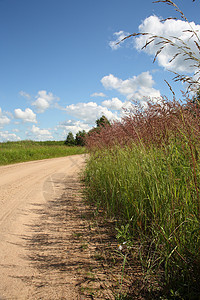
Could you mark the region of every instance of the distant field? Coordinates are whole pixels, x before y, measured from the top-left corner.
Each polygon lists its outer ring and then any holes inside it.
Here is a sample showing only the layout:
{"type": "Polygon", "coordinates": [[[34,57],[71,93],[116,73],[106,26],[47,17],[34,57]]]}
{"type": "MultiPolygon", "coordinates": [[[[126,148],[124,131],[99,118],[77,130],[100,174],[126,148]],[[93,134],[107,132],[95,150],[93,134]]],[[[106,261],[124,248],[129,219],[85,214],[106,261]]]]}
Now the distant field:
{"type": "Polygon", "coordinates": [[[64,141],[48,141],[40,142],[25,140],[27,141],[10,142],[0,143],[0,165],[12,164],[14,163],[35,160],[51,158],[60,157],[78,154],[82,154],[86,152],[86,149],[83,147],[71,147],[64,145],[64,141]]]}

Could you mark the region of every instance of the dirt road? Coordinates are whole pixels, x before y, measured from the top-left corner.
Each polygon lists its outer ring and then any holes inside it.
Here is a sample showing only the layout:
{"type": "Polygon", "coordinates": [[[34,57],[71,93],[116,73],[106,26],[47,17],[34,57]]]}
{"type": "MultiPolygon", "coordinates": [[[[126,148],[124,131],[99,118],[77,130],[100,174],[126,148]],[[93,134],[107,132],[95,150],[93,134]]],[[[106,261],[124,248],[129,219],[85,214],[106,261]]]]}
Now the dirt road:
{"type": "MultiPolygon", "coordinates": [[[[77,193],[80,188],[77,178],[77,174],[84,164],[85,159],[85,155],[78,155],[69,157],[59,158],[23,163],[0,167],[0,299],[81,299],[76,288],[78,278],[75,272],[69,272],[77,266],[78,252],[74,247],[70,249],[70,238],[72,234],[76,234],[76,226],[81,226],[81,220],[78,225],[71,215],[76,204],[76,202],[71,203],[70,199],[77,193]]],[[[81,257],[81,263],[84,263],[84,257],[81,257]]]]}

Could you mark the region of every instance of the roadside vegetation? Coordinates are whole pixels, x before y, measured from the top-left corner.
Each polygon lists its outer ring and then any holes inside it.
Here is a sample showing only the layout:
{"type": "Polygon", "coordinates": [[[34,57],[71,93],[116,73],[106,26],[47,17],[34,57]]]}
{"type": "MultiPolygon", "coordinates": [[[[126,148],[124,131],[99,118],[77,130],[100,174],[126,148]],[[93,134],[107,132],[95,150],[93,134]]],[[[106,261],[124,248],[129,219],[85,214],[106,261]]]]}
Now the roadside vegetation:
{"type": "MultiPolygon", "coordinates": [[[[86,145],[91,154],[87,164],[84,176],[87,198],[96,205],[97,209],[103,209],[107,216],[116,219],[116,236],[119,241],[119,250],[124,258],[122,277],[127,263],[131,266],[131,260],[135,259],[135,251],[137,245],[137,256],[140,260],[146,278],[150,276],[155,279],[152,285],[152,292],[156,288],[159,292],[151,299],[199,299],[200,291],[199,279],[200,275],[200,126],[199,72],[200,60],[199,54],[200,47],[198,34],[191,29],[191,38],[196,38],[194,42],[199,53],[190,50],[185,41],[172,42],[163,37],[148,33],[139,33],[147,36],[146,47],[152,42],[157,42],[160,47],[157,52],[154,61],[167,44],[176,48],[178,53],[171,61],[180,55],[194,62],[196,70],[195,77],[190,77],[176,74],[175,81],[181,81],[188,84],[188,93],[184,95],[182,101],[176,101],[174,91],[172,100],[161,98],[152,100],[146,98],[146,106],[133,105],[132,110],[129,110],[121,121],[100,126],[100,130],[95,130],[86,137],[86,145]]],[[[187,21],[184,15],[171,0],[157,1],[163,2],[174,7],[177,12],[181,14],[181,18],[187,21]]],[[[132,299],[123,295],[123,290],[117,299],[132,299]]],[[[139,35],[135,33],[124,39],[139,35]]]]}
{"type": "Polygon", "coordinates": [[[28,161],[44,159],[51,158],[61,157],[78,154],[82,154],[86,152],[86,149],[83,147],[70,147],[65,145],[64,141],[49,141],[39,142],[28,140],[24,140],[26,141],[10,142],[0,143],[0,165],[12,164],[15,163],[28,161]]]}
{"type": "Polygon", "coordinates": [[[161,285],[168,295],[172,293],[181,299],[195,299],[200,293],[199,281],[200,275],[200,166],[199,158],[200,152],[200,110],[198,105],[191,102],[183,104],[173,101],[164,100],[159,103],[149,103],[148,109],[143,110],[139,109],[132,114],[125,117],[122,122],[118,122],[102,127],[100,132],[95,132],[87,138],[87,145],[90,150],[91,156],[88,162],[85,173],[86,192],[89,199],[96,204],[97,208],[102,208],[106,211],[107,215],[115,218],[117,223],[117,235],[120,245],[126,245],[131,249],[136,241],[140,244],[138,251],[143,267],[153,274],[160,274],[161,285]]]}

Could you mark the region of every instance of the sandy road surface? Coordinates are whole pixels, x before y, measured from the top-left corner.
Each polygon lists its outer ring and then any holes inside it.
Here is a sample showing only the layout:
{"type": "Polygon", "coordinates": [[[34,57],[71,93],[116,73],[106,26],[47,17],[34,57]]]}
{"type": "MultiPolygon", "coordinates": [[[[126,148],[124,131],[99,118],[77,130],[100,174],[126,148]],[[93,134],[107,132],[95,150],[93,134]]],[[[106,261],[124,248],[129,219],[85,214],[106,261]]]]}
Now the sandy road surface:
{"type": "Polygon", "coordinates": [[[77,179],[77,173],[84,164],[85,159],[85,155],[77,155],[75,156],[29,162],[0,167],[0,300],[7,299],[81,299],[76,289],[77,277],[73,272],[66,272],[68,267],[65,261],[76,261],[76,253],[70,253],[70,244],[69,240],[73,225],[73,220],[70,220],[70,208],[72,210],[70,199],[76,189],[81,187],[75,187],[77,179]],[[66,204],[66,198],[68,202],[68,208],[61,210],[61,206],[66,204]],[[62,200],[64,194],[65,196],[64,202],[62,200]],[[63,220],[66,221],[63,228],[63,220]]]}

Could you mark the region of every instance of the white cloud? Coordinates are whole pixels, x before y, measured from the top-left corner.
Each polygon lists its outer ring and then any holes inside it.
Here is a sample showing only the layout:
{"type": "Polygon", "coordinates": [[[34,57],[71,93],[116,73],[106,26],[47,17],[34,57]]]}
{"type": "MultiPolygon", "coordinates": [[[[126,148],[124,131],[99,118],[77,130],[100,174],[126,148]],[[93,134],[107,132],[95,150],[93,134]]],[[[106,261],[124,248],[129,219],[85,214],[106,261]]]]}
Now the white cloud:
{"type": "Polygon", "coordinates": [[[103,93],[101,92],[99,93],[94,93],[89,96],[93,97],[105,97],[107,96],[103,93]]]}
{"type": "Polygon", "coordinates": [[[36,107],[38,113],[42,113],[51,106],[52,103],[56,103],[59,99],[59,98],[55,96],[51,93],[48,93],[45,90],[39,91],[36,97],[36,100],[31,104],[36,107]]]}
{"type": "Polygon", "coordinates": [[[42,98],[38,98],[35,102],[32,103],[32,105],[36,106],[37,111],[40,113],[44,112],[47,108],[49,108],[50,105],[47,100],[46,100],[42,98]]]}
{"type": "Polygon", "coordinates": [[[91,128],[92,127],[87,124],[80,121],[69,120],[64,122],[63,122],[58,126],[63,129],[64,129],[64,135],[65,135],[69,132],[71,131],[74,135],[79,131],[81,131],[85,130],[86,132],[90,130],[91,128]]]}
{"type": "Polygon", "coordinates": [[[15,132],[19,132],[19,129],[16,128],[11,131],[15,132]]]}
{"type": "MultiPolygon", "coordinates": [[[[38,127],[34,125],[33,125],[30,131],[34,136],[34,138],[38,139],[36,140],[41,140],[52,139],[53,137],[50,132],[49,130],[45,129],[41,129],[38,127]]],[[[29,131],[27,135],[30,135],[29,131]]]]}
{"type": "MultiPolygon", "coordinates": [[[[199,51],[194,43],[195,37],[191,37],[192,33],[186,30],[191,30],[191,26],[195,31],[200,31],[200,25],[196,25],[193,21],[189,25],[186,21],[169,19],[163,22],[156,16],[147,17],[139,27],[139,32],[145,32],[168,38],[180,46],[181,42],[174,38],[177,37],[187,44],[193,50],[197,57],[199,57],[199,51]]],[[[183,56],[180,55],[170,63],[170,61],[173,57],[179,50],[175,47],[169,46],[171,45],[166,45],[162,52],[157,57],[158,64],[166,69],[177,72],[193,72],[195,69],[189,66],[192,64],[190,60],[185,61],[183,56]]],[[[150,55],[154,56],[161,45],[155,45],[160,40],[156,39],[151,43],[143,50],[150,55]]],[[[140,36],[135,38],[135,46],[137,50],[141,50],[141,49],[145,44],[148,39],[148,36],[140,36]]]]}
{"type": "Polygon", "coordinates": [[[1,127],[10,123],[10,120],[7,116],[2,113],[2,109],[0,107],[0,127],[1,127]]]}
{"type": "Polygon", "coordinates": [[[38,127],[34,125],[33,124],[31,131],[31,132],[35,134],[46,135],[50,135],[52,134],[48,131],[50,130],[45,129],[41,129],[38,127]]]}
{"type": "Polygon", "coordinates": [[[122,31],[118,31],[120,32],[115,32],[113,35],[115,36],[115,40],[114,41],[110,41],[109,43],[109,47],[110,46],[112,50],[116,50],[120,47],[123,42],[119,43],[121,44],[116,44],[119,42],[127,36],[129,35],[129,33],[122,31]]]}
{"type": "Polygon", "coordinates": [[[31,96],[27,93],[23,91],[20,91],[19,94],[23,97],[29,100],[31,99],[31,96]]]}
{"type": "Polygon", "coordinates": [[[103,85],[106,89],[112,89],[116,90],[127,97],[127,99],[131,99],[132,98],[135,100],[141,101],[144,97],[160,97],[160,92],[157,90],[153,88],[154,82],[152,75],[148,72],[144,72],[137,76],[134,76],[125,80],[118,78],[111,74],[102,78],[101,81],[103,85]]]}
{"type": "Polygon", "coordinates": [[[123,106],[124,103],[116,97],[114,98],[113,98],[110,100],[106,100],[102,102],[102,105],[112,110],[121,110],[123,106]]]}
{"type": "Polygon", "coordinates": [[[122,110],[123,108],[122,113],[123,115],[124,113],[124,112],[133,110],[134,108],[134,106],[132,102],[130,101],[126,101],[123,105],[122,110]]]}
{"type": "Polygon", "coordinates": [[[36,119],[36,115],[30,108],[26,108],[25,111],[23,111],[20,109],[15,109],[15,118],[23,120],[24,122],[28,122],[37,123],[36,119]]]}
{"type": "Polygon", "coordinates": [[[65,109],[69,115],[71,115],[89,124],[92,124],[99,118],[103,115],[105,115],[109,120],[118,118],[117,117],[117,115],[108,110],[107,107],[105,107],[98,105],[94,102],[90,102],[86,103],[82,103],[72,104],[66,107],[65,109]]]}
{"type": "Polygon", "coordinates": [[[7,131],[1,131],[0,134],[0,140],[1,142],[12,141],[16,141],[21,140],[20,137],[19,138],[16,134],[10,133],[7,131]]]}

